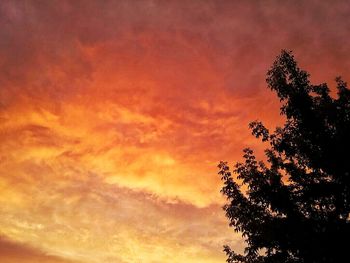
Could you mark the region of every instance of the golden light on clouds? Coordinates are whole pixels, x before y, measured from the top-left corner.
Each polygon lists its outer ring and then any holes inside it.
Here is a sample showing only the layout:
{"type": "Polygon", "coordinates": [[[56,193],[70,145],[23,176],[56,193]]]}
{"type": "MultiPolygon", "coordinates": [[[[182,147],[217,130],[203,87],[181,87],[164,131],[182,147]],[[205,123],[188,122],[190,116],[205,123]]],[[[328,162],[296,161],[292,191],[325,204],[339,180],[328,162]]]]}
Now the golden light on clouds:
{"type": "MultiPolygon", "coordinates": [[[[237,161],[240,157],[242,148],[249,146],[263,149],[251,136],[247,128],[248,121],[260,118],[271,127],[279,121],[278,102],[265,87],[265,73],[281,48],[291,48],[301,58],[301,62],[316,73],[313,78],[332,79],[335,72],[346,74],[349,53],[347,47],[337,48],[336,44],[349,38],[335,21],[320,30],[313,20],[335,17],[324,4],[317,4],[315,14],[305,14],[298,11],[313,7],[313,3],[297,6],[290,2],[278,7],[276,0],[264,5],[243,2],[217,1],[60,1],[2,1],[0,5],[0,194],[0,262],[79,262],[83,263],[116,262],[207,262],[213,263],[226,261],[221,247],[228,242],[240,250],[241,238],[228,228],[221,206],[224,201],[219,192],[221,184],[215,168],[219,160],[237,161]],[[321,72],[311,61],[320,57],[321,72]],[[339,65],[336,59],[340,54],[344,61],[339,65]],[[307,46],[317,42],[318,49],[307,46]],[[285,21],[285,29],[279,27],[285,21]]],[[[339,1],[337,18],[340,22],[344,8],[339,1]]]]}

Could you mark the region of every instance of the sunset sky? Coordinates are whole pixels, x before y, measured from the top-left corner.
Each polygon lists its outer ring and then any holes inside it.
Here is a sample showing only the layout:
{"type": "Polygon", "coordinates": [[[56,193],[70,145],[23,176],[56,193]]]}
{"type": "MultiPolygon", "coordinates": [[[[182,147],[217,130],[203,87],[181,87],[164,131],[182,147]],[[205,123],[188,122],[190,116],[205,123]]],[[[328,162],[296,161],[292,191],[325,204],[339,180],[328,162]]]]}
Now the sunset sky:
{"type": "Polygon", "coordinates": [[[334,87],[334,78],[339,75],[350,81],[350,5],[348,1],[203,1],[197,0],[179,1],[74,1],[55,0],[43,1],[5,1],[0,1],[0,262],[5,263],[208,263],[226,262],[222,247],[226,243],[239,251],[243,248],[240,236],[230,228],[221,208],[225,201],[220,192],[221,185],[216,166],[221,159],[233,163],[240,160],[243,147],[252,147],[260,154],[265,146],[251,136],[248,126],[249,121],[260,119],[271,129],[281,121],[278,98],[266,88],[266,73],[281,49],[293,50],[299,65],[311,73],[311,80],[316,83],[326,82],[334,87]]]}

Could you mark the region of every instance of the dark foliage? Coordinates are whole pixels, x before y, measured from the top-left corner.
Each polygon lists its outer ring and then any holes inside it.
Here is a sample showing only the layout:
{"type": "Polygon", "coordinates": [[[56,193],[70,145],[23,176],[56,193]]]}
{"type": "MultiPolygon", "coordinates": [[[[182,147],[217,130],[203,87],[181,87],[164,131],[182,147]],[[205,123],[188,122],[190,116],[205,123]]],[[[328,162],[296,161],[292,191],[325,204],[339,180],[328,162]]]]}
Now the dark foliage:
{"type": "Polygon", "coordinates": [[[350,91],[340,77],[336,78],[337,86],[337,95],[332,97],[326,84],[311,85],[308,73],[298,68],[297,64],[291,52],[282,51],[267,74],[268,87],[276,93],[281,102],[281,112],[286,118],[284,126],[278,128],[272,133],[260,122],[256,121],[249,124],[253,135],[270,144],[269,149],[265,150],[267,162],[257,161],[251,149],[244,149],[244,163],[236,163],[233,173],[237,175],[237,180],[234,179],[226,162],[219,163],[219,173],[224,183],[222,192],[227,198],[228,202],[224,207],[231,226],[245,238],[246,247],[243,255],[237,254],[226,245],[224,249],[228,257],[227,262],[261,263],[324,262],[350,262],[350,222],[349,218],[350,202],[350,91]]]}

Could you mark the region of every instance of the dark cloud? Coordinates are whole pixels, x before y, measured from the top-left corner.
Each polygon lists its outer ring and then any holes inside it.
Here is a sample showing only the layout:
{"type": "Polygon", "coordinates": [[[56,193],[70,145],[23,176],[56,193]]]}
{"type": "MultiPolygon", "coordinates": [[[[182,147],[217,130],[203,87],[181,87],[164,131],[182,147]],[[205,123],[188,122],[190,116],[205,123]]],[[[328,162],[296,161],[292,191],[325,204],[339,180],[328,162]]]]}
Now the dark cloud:
{"type": "Polygon", "coordinates": [[[73,261],[55,256],[46,254],[46,253],[40,250],[24,244],[11,241],[4,237],[0,235],[0,254],[1,262],[4,263],[16,262],[17,263],[32,263],[36,262],[49,263],[78,263],[77,261],[73,261]]]}

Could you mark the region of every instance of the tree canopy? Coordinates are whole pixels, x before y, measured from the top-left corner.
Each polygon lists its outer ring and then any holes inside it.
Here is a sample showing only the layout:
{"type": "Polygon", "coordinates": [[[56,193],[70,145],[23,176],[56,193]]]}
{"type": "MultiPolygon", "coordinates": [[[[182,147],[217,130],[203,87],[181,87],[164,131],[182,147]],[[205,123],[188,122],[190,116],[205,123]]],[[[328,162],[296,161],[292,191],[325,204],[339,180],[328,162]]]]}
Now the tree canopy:
{"type": "Polygon", "coordinates": [[[350,106],[350,91],[345,83],[340,77],[336,78],[337,94],[332,96],[327,84],[314,85],[309,82],[309,73],[300,69],[291,52],[283,50],[277,58],[268,72],[266,80],[269,88],[276,93],[281,102],[280,113],[286,117],[283,127],[278,127],[271,133],[259,120],[249,124],[252,134],[269,145],[265,151],[266,161],[258,161],[251,149],[244,149],[244,161],[236,164],[231,172],[227,162],[219,162],[219,174],[223,182],[222,192],[227,198],[227,204],[223,207],[231,227],[237,232],[241,232],[246,244],[244,254],[237,253],[227,246],[223,247],[229,263],[268,263],[272,262],[287,263],[301,262],[305,263],[314,262],[343,262],[348,256],[350,232],[350,106]]]}

